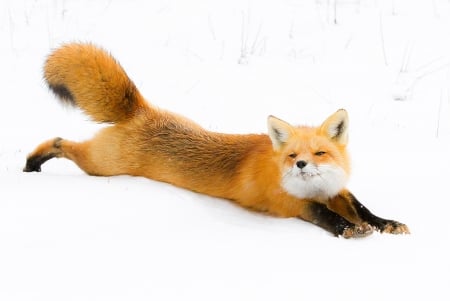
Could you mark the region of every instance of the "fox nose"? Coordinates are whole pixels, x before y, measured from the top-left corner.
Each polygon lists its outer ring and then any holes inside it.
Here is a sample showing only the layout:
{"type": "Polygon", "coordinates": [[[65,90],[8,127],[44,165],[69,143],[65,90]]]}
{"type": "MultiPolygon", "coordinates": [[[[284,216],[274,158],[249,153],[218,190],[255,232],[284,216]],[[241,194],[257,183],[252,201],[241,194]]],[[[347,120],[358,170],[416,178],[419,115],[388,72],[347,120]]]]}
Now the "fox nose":
{"type": "Polygon", "coordinates": [[[301,169],[305,167],[308,163],[307,162],[303,160],[300,160],[296,162],[297,167],[301,169]]]}

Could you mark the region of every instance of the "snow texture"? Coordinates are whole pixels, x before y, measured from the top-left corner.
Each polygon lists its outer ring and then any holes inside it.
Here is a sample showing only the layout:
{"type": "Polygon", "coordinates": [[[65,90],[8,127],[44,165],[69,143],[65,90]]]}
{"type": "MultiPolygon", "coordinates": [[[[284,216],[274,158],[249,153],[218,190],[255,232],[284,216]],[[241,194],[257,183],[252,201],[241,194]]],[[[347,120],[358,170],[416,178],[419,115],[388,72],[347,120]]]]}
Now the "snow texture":
{"type": "Polygon", "coordinates": [[[450,157],[450,3],[446,0],[359,0],[349,1],[255,0],[65,1],[0,1],[1,108],[0,115],[0,300],[415,300],[449,300],[450,258],[450,225],[447,213],[450,157]],[[314,225],[295,219],[280,219],[249,212],[225,200],[216,199],[143,178],[87,176],[68,160],[52,160],[44,165],[42,173],[22,173],[26,156],[39,142],[58,136],[76,140],[88,139],[100,126],[78,112],[60,106],[42,81],[42,64],[51,50],[68,41],[91,41],[111,51],[148,100],[157,105],[184,115],[212,130],[237,133],[266,132],[266,117],[271,114],[295,124],[319,124],[338,108],[346,108],[350,117],[349,136],[353,170],[348,186],[364,205],[380,216],[399,220],[410,227],[411,235],[375,235],[362,239],[336,238],[314,225]]]}

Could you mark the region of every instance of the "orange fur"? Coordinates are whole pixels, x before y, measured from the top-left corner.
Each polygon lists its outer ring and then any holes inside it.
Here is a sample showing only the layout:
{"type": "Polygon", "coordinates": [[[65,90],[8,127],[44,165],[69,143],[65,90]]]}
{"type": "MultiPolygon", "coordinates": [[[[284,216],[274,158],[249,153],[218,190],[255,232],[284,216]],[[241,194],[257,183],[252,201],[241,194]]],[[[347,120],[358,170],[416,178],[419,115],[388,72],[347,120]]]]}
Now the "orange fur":
{"type": "Polygon", "coordinates": [[[47,59],[44,70],[44,76],[49,86],[59,98],[79,107],[95,121],[114,123],[98,132],[91,140],[79,143],[57,138],[44,142],[29,155],[24,171],[40,171],[41,164],[54,157],[62,157],[72,160],[89,175],[106,176],[125,174],[150,178],[209,195],[232,200],[247,208],[281,217],[299,217],[318,224],[338,235],[355,236],[371,232],[371,228],[345,226],[334,231],[334,224],[326,219],[333,219],[335,213],[356,225],[364,225],[364,219],[358,217],[353,200],[347,193],[344,186],[350,171],[348,155],[346,151],[348,119],[345,110],[340,110],[331,116],[318,127],[295,127],[270,115],[268,121],[269,135],[261,134],[236,135],[211,132],[184,117],[157,108],[147,103],[119,64],[105,51],[90,44],[74,44],[65,45],[53,52],[47,59]],[[326,206],[324,217],[322,205],[326,206]],[[329,213],[327,208],[335,212],[329,213]]]}

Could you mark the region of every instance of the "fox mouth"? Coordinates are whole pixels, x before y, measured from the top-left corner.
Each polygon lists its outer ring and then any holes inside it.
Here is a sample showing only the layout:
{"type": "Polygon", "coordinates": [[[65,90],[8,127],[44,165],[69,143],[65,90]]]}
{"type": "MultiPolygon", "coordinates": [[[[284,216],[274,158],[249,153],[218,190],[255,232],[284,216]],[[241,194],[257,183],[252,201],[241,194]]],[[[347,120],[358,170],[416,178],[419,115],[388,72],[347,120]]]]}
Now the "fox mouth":
{"type": "Polygon", "coordinates": [[[305,180],[311,179],[312,178],[316,176],[318,176],[318,174],[316,173],[304,171],[300,171],[298,174],[299,177],[305,180]]]}

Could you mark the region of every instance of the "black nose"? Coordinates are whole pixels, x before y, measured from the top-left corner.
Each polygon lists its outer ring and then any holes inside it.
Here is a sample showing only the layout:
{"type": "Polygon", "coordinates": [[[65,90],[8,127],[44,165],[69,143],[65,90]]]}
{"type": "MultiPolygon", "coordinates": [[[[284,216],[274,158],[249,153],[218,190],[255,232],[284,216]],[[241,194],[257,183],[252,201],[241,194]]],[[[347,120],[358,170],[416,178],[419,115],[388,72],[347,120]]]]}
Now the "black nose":
{"type": "Polygon", "coordinates": [[[297,167],[301,169],[305,167],[308,163],[305,161],[301,160],[296,162],[297,167]]]}

